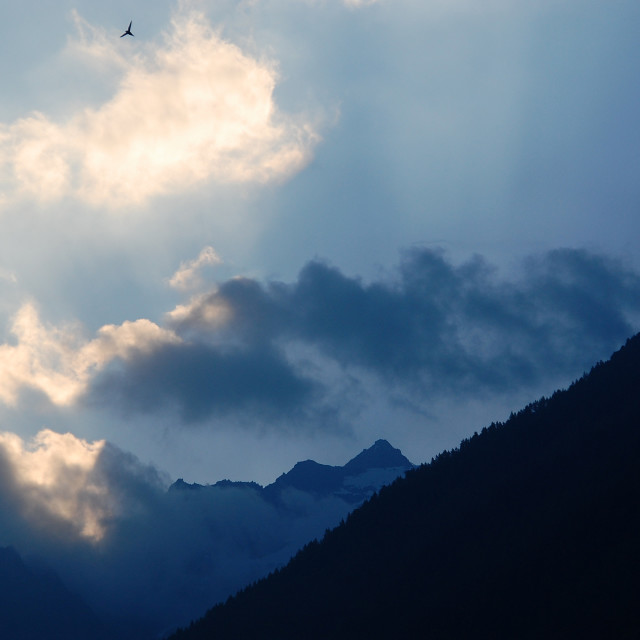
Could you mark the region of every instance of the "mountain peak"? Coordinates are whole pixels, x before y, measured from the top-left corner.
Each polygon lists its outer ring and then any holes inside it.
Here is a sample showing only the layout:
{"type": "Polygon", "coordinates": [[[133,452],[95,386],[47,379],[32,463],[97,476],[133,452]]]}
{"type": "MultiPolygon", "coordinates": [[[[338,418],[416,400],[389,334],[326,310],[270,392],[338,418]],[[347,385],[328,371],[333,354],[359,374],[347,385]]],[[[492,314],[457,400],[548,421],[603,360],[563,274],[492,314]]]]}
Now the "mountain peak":
{"type": "Polygon", "coordinates": [[[394,448],[387,440],[382,439],[378,439],[372,446],[364,450],[345,465],[344,470],[349,473],[359,473],[369,469],[384,468],[401,468],[408,469],[414,466],[402,453],[399,449],[394,448]]]}
{"type": "Polygon", "coordinates": [[[288,472],[283,474],[272,484],[265,488],[265,495],[272,499],[278,496],[282,490],[292,488],[318,496],[335,495],[352,504],[360,503],[383,485],[391,482],[404,471],[415,466],[397,449],[393,448],[386,440],[379,439],[369,448],[363,451],[343,466],[324,465],[311,460],[300,461],[288,472]],[[384,474],[378,473],[384,469],[384,474]]]}
{"type": "Polygon", "coordinates": [[[178,478],[169,488],[169,492],[178,491],[191,491],[203,489],[205,485],[201,485],[197,483],[189,483],[185,482],[182,478],[178,478]]]}
{"type": "Polygon", "coordinates": [[[273,487],[292,487],[299,490],[315,493],[323,493],[335,491],[341,485],[342,479],[341,468],[318,463],[312,460],[306,460],[297,463],[290,471],[280,476],[274,483],[273,487]]]}

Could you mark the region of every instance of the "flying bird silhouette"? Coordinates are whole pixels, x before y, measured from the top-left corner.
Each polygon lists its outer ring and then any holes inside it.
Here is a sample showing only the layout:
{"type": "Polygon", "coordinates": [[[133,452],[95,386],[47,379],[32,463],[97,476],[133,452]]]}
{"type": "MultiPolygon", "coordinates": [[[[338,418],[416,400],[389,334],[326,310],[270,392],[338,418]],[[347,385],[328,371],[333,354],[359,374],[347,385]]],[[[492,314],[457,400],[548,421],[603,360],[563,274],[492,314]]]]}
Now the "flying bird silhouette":
{"type": "Polygon", "coordinates": [[[132,21],[130,21],[129,25],[126,31],[120,36],[121,38],[127,35],[134,36],[134,35],[131,31],[132,21]]]}

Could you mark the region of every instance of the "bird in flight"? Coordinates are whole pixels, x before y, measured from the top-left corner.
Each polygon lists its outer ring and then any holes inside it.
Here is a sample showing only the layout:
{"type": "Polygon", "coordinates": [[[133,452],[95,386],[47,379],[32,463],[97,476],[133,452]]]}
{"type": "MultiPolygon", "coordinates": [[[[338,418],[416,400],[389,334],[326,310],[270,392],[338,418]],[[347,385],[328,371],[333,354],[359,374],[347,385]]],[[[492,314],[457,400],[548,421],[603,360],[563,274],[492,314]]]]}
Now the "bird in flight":
{"type": "Polygon", "coordinates": [[[130,21],[129,25],[126,31],[120,36],[121,38],[127,35],[134,36],[134,35],[131,31],[132,21],[130,21]]]}

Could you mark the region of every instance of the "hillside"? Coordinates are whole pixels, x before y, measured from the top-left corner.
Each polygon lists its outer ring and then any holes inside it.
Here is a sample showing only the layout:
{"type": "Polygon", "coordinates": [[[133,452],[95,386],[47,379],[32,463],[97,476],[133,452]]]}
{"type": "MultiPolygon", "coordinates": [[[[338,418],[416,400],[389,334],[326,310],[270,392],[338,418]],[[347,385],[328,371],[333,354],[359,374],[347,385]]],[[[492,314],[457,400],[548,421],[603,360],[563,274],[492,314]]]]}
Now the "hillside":
{"type": "MultiPolygon", "coordinates": [[[[76,547],[78,553],[73,553],[73,541],[62,541],[70,546],[61,552],[53,545],[29,546],[29,536],[9,538],[14,547],[0,548],[0,640],[30,640],[126,638],[146,639],[160,638],[205,612],[207,608],[287,562],[305,544],[340,522],[353,508],[414,465],[386,441],[380,440],[343,466],[323,465],[310,460],[299,463],[265,488],[254,482],[220,481],[210,485],[189,484],[179,479],[168,490],[162,485],[146,486],[134,512],[116,522],[101,545],[76,547]]],[[[4,520],[11,518],[9,509],[0,508],[4,520]]]]}
{"type": "Polygon", "coordinates": [[[174,634],[173,640],[257,638],[398,638],[411,634],[426,638],[636,638],[640,632],[640,548],[640,464],[640,336],[635,337],[610,358],[565,390],[531,404],[503,424],[495,424],[402,478],[367,502],[320,542],[307,545],[287,566],[216,607],[188,629],[174,634]]]}
{"type": "Polygon", "coordinates": [[[67,590],[54,573],[45,570],[37,571],[26,565],[15,550],[10,547],[0,548],[0,636],[5,640],[85,640],[89,638],[100,640],[111,637],[102,623],[81,599],[67,590]]]}

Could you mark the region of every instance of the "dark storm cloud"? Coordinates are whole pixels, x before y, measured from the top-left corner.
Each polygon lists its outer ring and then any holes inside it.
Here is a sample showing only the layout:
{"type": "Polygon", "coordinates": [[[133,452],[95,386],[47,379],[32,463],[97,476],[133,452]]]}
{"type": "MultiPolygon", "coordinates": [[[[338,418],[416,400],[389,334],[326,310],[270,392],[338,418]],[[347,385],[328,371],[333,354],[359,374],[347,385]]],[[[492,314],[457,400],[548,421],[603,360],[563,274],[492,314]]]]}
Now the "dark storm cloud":
{"type": "Polygon", "coordinates": [[[263,288],[254,281],[232,281],[222,286],[214,297],[232,307],[239,332],[246,338],[261,330],[261,339],[294,338],[312,344],[345,366],[358,365],[388,378],[404,381],[418,378],[425,384],[454,389],[466,384],[499,388],[524,383],[547,372],[561,372],[589,364],[597,351],[605,355],[634,331],[630,318],[640,309],[640,277],[612,260],[580,250],[562,249],[526,260],[523,274],[515,281],[500,280],[495,270],[479,256],[461,265],[453,265],[440,250],[415,249],[405,253],[395,280],[369,283],[342,274],[338,269],[317,261],[307,264],[294,285],[272,283],[263,288]]]}
{"type": "Polygon", "coordinates": [[[373,370],[385,378],[401,382],[420,382],[426,389],[489,388],[499,390],[529,382],[551,373],[562,373],[589,365],[597,353],[604,357],[634,331],[629,316],[640,308],[640,278],[614,262],[581,250],[557,250],[527,261],[524,274],[518,281],[500,281],[494,270],[479,256],[460,266],[452,265],[441,252],[417,248],[406,253],[400,267],[400,277],[394,282],[365,284],[319,262],[307,265],[288,295],[291,333],[311,342],[346,366],[354,364],[373,370]]]}
{"type": "Polygon", "coordinates": [[[174,345],[165,345],[148,354],[144,354],[126,363],[118,363],[109,369],[96,380],[92,394],[94,399],[116,399],[131,410],[147,412],[160,409],[169,404],[177,404],[184,421],[191,422],[201,420],[211,415],[224,415],[230,412],[256,412],[266,419],[293,415],[312,399],[317,385],[296,371],[278,350],[266,344],[254,344],[249,347],[218,347],[202,342],[174,345]]]}
{"type": "Polygon", "coordinates": [[[93,396],[116,395],[130,408],[147,411],[168,401],[177,402],[186,420],[200,420],[212,414],[239,412],[259,413],[261,418],[279,418],[309,409],[321,397],[322,385],[315,381],[312,357],[297,360],[289,355],[296,345],[339,365],[339,370],[357,378],[360,373],[373,374],[390,386],[404,386],[424,398],[435,392],[475,393],[508,391],[558,375],[578,375],[597,360],[606,357],[635,330],[634,320],[640,308],[640,276],[611,259],[582,250],[562,249],[526,259],[518,277],[507,281],[480,256],[456,266],[441,251],[417,248],[405,252],[394,276],[369,283],[342,273],[339,269],[316,260],[305,265],[295,283],[272,282],[264,284],[250,278],[236,278],[222,283],[216,291],[195,301],[172,327],[187,340],[117,364],[94,385],[93,396]],[[228,318],[222,323],[210,310],[223,308],[228,318]]]}

